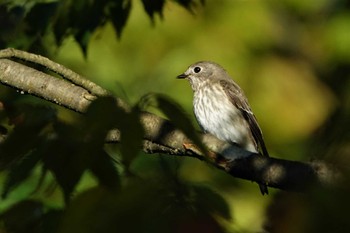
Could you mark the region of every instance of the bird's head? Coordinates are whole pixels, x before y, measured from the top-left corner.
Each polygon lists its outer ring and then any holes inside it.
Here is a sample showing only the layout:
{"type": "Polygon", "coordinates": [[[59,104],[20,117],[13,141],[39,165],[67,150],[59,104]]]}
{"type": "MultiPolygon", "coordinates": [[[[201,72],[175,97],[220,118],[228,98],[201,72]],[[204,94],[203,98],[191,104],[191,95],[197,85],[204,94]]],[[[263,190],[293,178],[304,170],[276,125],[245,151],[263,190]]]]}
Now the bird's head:
{"type": "Polygon", "coordinates": [[[184,73],[177,76],[178,79],[188,79],[190,82],[193,90],[197,90],[200,86],[206,83],[210,80],[215,80],[230,79],[230,78],[226,71],[219,65],[213,62],[207,61],[201,61],[196,63],[195,63],[188,67],[188,68],[184,73]]]}

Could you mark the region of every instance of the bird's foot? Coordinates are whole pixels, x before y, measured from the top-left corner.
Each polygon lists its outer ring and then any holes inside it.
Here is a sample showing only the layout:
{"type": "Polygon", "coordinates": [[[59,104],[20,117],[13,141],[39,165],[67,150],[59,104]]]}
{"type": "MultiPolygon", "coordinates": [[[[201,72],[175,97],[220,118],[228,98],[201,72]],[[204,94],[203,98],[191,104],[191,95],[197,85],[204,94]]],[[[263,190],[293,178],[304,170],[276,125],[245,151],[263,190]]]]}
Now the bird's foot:
{"type": "Polygon", "coordinates": [[[187,150],[191,151],[197,154],[202,154],[200,150],[196,145],[191,142],[184,142],[183,145],[183,147],[187,150]]]}
{"type": "MultiPolygon", "coordinates": [[[[186,150],[191,151],[194,153],[202,155],[204,153],[197,147],[199,146],[197,146],[191,142],[187,142],[183,143],[183,146],[186,150]]],[[[205,155],[209,157],[208,158],[215,160],[217,158],[217,154],[215,154],[215,153],[211,151],[207,151],[205,155]]]]}

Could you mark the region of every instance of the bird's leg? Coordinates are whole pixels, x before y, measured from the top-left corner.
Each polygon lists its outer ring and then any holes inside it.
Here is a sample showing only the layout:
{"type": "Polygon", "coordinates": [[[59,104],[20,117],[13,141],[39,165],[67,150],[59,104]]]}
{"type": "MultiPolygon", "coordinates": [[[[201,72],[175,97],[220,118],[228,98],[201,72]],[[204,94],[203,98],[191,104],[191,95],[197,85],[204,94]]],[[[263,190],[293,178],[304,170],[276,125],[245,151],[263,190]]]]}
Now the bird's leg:
{"type": "MultiPolygon", "coordinates": [[[[189,141],[190,142],[185,142],[183,143],[183,147],[187,150],[192,152],[196,154],[202,155],[203,153],[195,144],[189,141]]],[[[213,160],[214,162],[217,158],[217,154],[209,150],[208,150],[206,154],[206,155],[208,158],[213,160]]]]}
{"type": "Polygon", "coordinates": [[[183,147],[187,150],[191,151],[197,154],[202,154],[202,153],[198,147],[193,143],[189,141],[190,142],[185,142],[183,143],[183,147]]]}

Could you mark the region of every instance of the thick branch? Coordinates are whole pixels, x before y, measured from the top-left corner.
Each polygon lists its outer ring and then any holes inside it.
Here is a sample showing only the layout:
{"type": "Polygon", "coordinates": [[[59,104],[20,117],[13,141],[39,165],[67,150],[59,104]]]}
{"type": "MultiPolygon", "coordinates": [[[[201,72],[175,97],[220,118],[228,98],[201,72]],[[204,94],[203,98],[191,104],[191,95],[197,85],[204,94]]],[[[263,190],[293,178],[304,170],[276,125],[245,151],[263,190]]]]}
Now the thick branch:
{"type": "Polygon", "coordinates": [[[1,82],[5,84],[20,90],[26,93],[34,95],[49,101],[76,111],[83,112],[84,110],[96,97],[83,88],[75,85],[64,80],[54,77],[21,64],[7,59],[0,59],[0,68],[1,82]]]}
{"type": "MultiPolygon", "coordinates": [[[[321,162],[317,163],[305,163],[272,158],[268,158],[257,155],[225,142],[221,141],[210,135],[202,135],[203,142],[213,153],[210,161],[219,168],[236,177],[254,181],[267,183],[269,186],[286,190],[303,190],[311,184],[321,184],[323,185],[337,181],[336,172],[321,162]],[[245,157],[251,154],[250,157],[243,159],[236,159],[240,157],[245,157]]],[[[73,84],[66,80],[60,79],[41,72],[16,62],[6,59],[0,59],[0,82],[15,88],[76,111],[83,113],[87,107],[97,96],[92,94],[84,88],[73,84]]],[[[176,129],[169,121],[147,112],[141,114],[141,122],[145,130],[145,141],[143,145],[144,151],[148,153],[160,153],[174,155],[195,157],[201,159],[205,159],[199,150],[186,150],[182,145],[191,141],[181,131],[176,129]]],[[[120,134],[118,130],[111,130],[107,138],[107,142],[118,142],[120,138],[120,134]]],[[[120,105],[125,106],[124,102],[119,100],[120,105]]]]}
{"type": "Polygon", "coordinates": [[[45,57],[35,54],[30,53],[23,51],[18,50],[11,48],[7,48],[9,49],[0,50],[0,58],[15,58],[34,63],[35,64],[40,65],[58,74],[72,83],[78,86],[84,87],[88,91],[91,93],[99,96],[109,94],[106,90],[96,84],[74,72],[72,70],[68,69],[61,65],[52,61],[45,57]]]}

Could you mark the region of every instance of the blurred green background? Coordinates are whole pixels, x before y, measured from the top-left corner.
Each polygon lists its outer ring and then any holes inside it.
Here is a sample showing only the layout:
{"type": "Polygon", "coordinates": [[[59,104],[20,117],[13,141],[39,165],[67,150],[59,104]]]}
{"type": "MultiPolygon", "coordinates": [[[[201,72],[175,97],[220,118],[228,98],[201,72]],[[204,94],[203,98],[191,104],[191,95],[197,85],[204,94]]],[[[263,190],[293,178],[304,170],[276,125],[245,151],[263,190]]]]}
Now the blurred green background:
{"type": "MultiPolygon", "coordinates": [[[[179,74],[185,71],[190,64],[202,60],[210,60],[221,64],[241,87],[245,92],[261,127],[271,156],[292,160],[307,161],[324,158],[347,167],[349,159],[349,130],[350,97],[349,93],[350,61],[350,7],[348,1],[334,0],[311,1],[295,0],[278,1],[206,0],[204,6],[198,5],[191,12],[168,0],[163,9],[163,19],[156,14],[153,22],[144,11],[141,1],[132,1],[132,8],[126,25],[119,40],[111,21],[93,31],[87,45],[86,56],[77,41],[72,37],[65,38],[60,46],[54,45],[52,33],[45,34],[43,39],[47,55],[53,60],[68,67],[114,93],[133,105],[144,95],[151,92],[166,94],[180,104],[195,122],[192,112],[192,92],[188,83],[174,78],[179,74]]],[[[169,163],[179,167],[179,176],[187,182],[205,185],[222,195],[229,205],[233,220],[220,220],[228,232],[262,232],[262,226],[269,219],[276,219],[267,213],[267,205],[273,213],[273,204],[277,204],[280,196],[289,195],[272,189],[269,196],[261,196],[256,184],[233,178],[195,159],[171,158],[169,163]]],[[[305,210],[299,199],[289,197],[281,200],[292,200],[282,212],[291,216],[289,220],[277,220],[281,225],[279,229],[271,232],[313,232],[304,229],[303,214],[305,210]]],[[[159,156],[141,154],[131,165],[132,171],[143,177],[157,175],[159,156]]],[[[0,204],[1,210],[19,200],[27,197],[32,190],[35,175],[0,204]]],[[[96,184],[89,174],[85,174],[79,185],[78,190],[85,190],[96,184]]],[[[53,206],[62,201],[58,190],[44,199],[53,206]]],[[[69,122],[72,118],[68,111],[60,110],[59,116],[69,122]]],[[[42,193],[33,194],[35,198],[42,198],[42,193]]],[[[329,215],[342,213],[333,209],[336,212],[329,215]]]]}
{"type": "Polygon", "coordinates": [[[271,1],[208,1],[204,7],[198,7],[193,15],[171,2],[165,6],[163,22],[156,18],[154,27],[144,12],[140,3],[135,0],[130,18],[119,42],[110,23],[94,33],[88,45],[86,61],[77,43],[72,39],[67,39],[55,52],[53,59],[72,68],[85,76],[133,103],[146,93],[153,92],[160,92],[168,95],[180,103],[190,114],[192,110],[192,93],[187,83],[175,79],[176,75],[181,73],[191,64],[200,60],[211,60],[221,64],[244,89],[263,129],[267,143],[278,151],[278,156],[296,156],[295,153],[288,153],[284,146],[307,139],[325,120],[333,111],[337,100],[332,90],[325,85],[315,69],[328,70],[339,57],[350,59],[349,33],[344,31],[337,22],[345,26],[350,19],[345,14],[332,18],[326,18],[318,13],[332,3],[325,1],[321,4],[315,4],[292,1],[282,3],[271,1]],[[311,18],[312,25],[305,24],[299,19],[293,19],[287,7],[311,18]]]}

